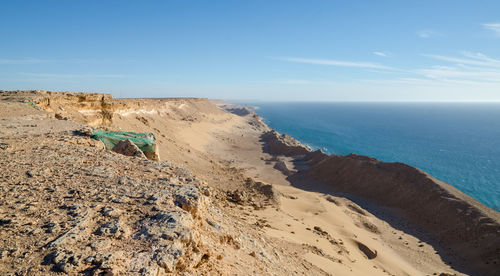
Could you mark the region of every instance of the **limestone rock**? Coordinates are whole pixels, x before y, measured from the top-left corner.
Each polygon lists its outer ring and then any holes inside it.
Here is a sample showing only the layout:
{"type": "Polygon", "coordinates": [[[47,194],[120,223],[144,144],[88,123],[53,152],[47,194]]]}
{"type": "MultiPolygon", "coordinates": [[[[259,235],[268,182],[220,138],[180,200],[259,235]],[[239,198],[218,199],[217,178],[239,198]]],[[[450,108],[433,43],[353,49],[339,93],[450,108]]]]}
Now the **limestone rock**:
{"type": "Polygon", "coordinates": [[[174,191],[174,203],[181,208],[186,211],[190,213],[195,217],[199,212],[206,204],[206,199],[201,193],[200,189],[195,185],[190,184],[184,185],[175,185],[171,184],[177,188],[174,191]]]}
{"type": "Polygon", "coordinates": [[[96,234],[104,236],[116,236],[121,234],[122,232],[123,234],[123,230],[119,222],[117,221],[112,221],[102,225],[97,229],[96,234]]]}
{"type": "Polygon", "coordinates": [[[142,222],[142,229],[136,234],[136,238],[142,238],[159,240],[162,239],[172,241],[180,240],[182,242],[187,243],[192,240],[192,231],[190,230],[193,224],[192,217],[184,211],[180,210],[173,211],[161,211],[142,222]]]}
{"type": "Polygon", "coordinates": [[[127,139],[128,140],[123,140],[119,142],[114,146],[112,150],[118,153],[128,156],[134,156],[146,159],[145,155],[131,140],[127,139]]]}
{"type": "Polygon", "coordinates": [[[176,266],[180,257],[181,257],[184,252],[180,249],[175,246],[176,245],[172,245],[170,246],[169,246],[165,249],[161,250],[161,249],[156,252],[153,258],[157,262],[158,266],[164,268],[166,272],[174,272],[176,266]]]}

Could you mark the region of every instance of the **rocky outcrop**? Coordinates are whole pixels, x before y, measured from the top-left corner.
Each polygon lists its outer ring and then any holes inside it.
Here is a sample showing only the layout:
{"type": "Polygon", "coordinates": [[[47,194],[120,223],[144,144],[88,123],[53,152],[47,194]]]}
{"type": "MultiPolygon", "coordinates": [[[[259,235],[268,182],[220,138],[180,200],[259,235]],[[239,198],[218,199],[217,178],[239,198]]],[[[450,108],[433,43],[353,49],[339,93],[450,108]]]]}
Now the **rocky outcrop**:
{"type": "MultiPolygon", "coordinates": [[[[54,272],[70,274],[108,275],[121,274],[156,275],[169,272],[178,273],[189,270],[206,261],[208,252],[204,245],[207,241],[200,238],[208,232],[199,226],[208,218],[213,219],[206,207],[211,204],[204,187],[186,170],[165,162],[157,162],[118,155],[89,145],[83,141],[93,141],[90,137],[66,131],[55,134],[45,133],[31,136],[3,138],[17,147],[0,156],[0,181],[6,177],[13,181],[1,183],[0,192],[2,199],[0,206],[0,252],[7,248],[33,260],[29,265],[6,266],[5,263],[13,263],[19,258],[14,253],[2,254],[0,270],[4,275],[14,271],[24,275],[28,274],[45,275],[54,272]],[[24,211],[16,210],[14,206],[21,207],[24,211]],[[11,212],[4,212],[9,205],[11,212]]],[[[56,119],[42,118],[39,120],[50,120],[53,126],[59,124],[56,119]]],[[[221,231],[209,227],[207,231],[221,231]]]]}
{"type": "Polygon", "coordinates": [[[95,126],[100,125],[108,125],[112,122],[113,112],[113,98],[111,94],[95,93],[87,93],[65,92],[61,93],[57,92],[41,91],[41,95],[35,102],[44,110],[55,112],[59,117],[73,119],[73,120],[95,126]]]}
{"type": "Polygon", "coordinates": [[[293,156],[304,155],[310,152],[311,150],[303,145],[298,141],[292,137],[285,134],[280,134],[274,130],[272,130],[265,133],[261,136],[261,139],[264,143],[264,151],[272,154],[288,156],[293,156]]]}
{"type": "Polygon", "coordinates": [[[252,114],[252,115],[256,113],[251,109],[247,107],[231,106],[228,107],[225,107],[224,109],[229,112],[239,116],[246,116],[252,114]]]}
{"type": "Polygon", "coordinates": [[[56,118],[61,119],[71,119],[78,122],[94,126],[98,126],[109,125],[112,121],[114,106],[112,94],[96,93],[68,92],[53,92],[42,90],[29,90],[27,91],[0,91],[0,98],[7,100],[15,100],[29,103],[34,105],[39,108],[53,113],[56,118]]]}
{"type": "MultiPolygon", "coordinates": [[[[202,116],[200,113],[217,113],[224,112],[212,104],[207,99],[201,98],[173,98],[151,99],[114,99],[111,94],[99,93],[63,92],[55,92],[40,90],[4,91],[0,89],[0,100],[24,102],[51,113],[56,117],[62,120],[67,120],[69,119],[92,126],[111,126],[114,118],[121,116],[134,116],[155,114],[185,121],[195,121],[200,120],[202,116]]],[[[140,117],[143,123],[147,124],[147,118],[140,117]]]]}

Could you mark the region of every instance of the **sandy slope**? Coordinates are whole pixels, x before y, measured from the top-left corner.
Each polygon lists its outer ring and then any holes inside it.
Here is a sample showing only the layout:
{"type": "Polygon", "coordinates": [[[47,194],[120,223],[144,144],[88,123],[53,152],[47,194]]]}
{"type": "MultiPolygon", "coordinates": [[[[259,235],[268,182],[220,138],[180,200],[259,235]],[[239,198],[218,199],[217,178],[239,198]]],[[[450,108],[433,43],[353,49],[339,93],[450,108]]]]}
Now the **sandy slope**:
{"type": "MultiPolygon", "coordinates": [[[[217,131],[215,135],[221,137],[218,143],[211,144],[208,150],[226,160],[234,160],[233,164],[244,169],[247,174],[266,183],[272,183],[282,194],[280,208],[256,211],[257,220],[262,218],[269,222],[264,231],[271,236],[306,245],[310,250],[303,256],[310,262],[335,275],[420,275],[446,272],[461,275],[442,260],[433,247],[413,236],[392,227],[386,222],[369,213],[348,199],[331,196],[332,191],[323,185],[309,180],[302,184],[310,187],[305,190],[293,187],[285,174],[275,168],[275,162],[270,154],[263,152],[264,143],[260,138],[262,130],[241,131],[242,128],[217,131]],[[371,259],[362,250],[363,245],[378,255],[371,259]],[[314,227],[319,227],[323,233],[314,230],[314,227]],[[311,192],[306,190],[320,190],[324,192],[311,192]],[[226,141],[232,141],[229,145],[226,141]]],[[[287,157],[279,157],[286,162],[287,157]]],[[[289,169],[294,165],[288,162],[289,169]]]]}

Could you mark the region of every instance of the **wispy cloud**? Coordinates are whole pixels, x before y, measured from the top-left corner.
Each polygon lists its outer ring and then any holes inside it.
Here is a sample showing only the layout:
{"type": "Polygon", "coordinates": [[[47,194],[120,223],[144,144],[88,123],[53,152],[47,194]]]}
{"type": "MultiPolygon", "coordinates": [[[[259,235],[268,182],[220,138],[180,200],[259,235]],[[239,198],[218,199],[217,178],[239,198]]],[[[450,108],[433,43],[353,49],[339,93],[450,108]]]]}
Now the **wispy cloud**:
{"type": "Polygon", "coordinates": [[[41,78],[62,79],[81,79],[90,78],[88,79],[95,78],[124,78],[128,76],[117,74],[58,74],[36,73],[20,73],[21,75],[30,77],[41,78]]]}
{"type": "Polygon", "coordinates": [[[469,68],[465,69],[458,67],[435,66],[425,69],[420,69],[415,71],[416,73],[424,76],[431,79],[444,80],[460,80],[477,81],[492,82],[496,82],[500,83],[500,70],[486,70],[483,68],[469,68]]]}
{"type": "Polygon", "coordinates": [[[487,56],[484,54],[478,52],[476,53],[471,52],[467,51],[463,51],[462,54],[463,55],[466,57],[477,59],[481,60],[495,63],[499,63],[500,65],[500,60],[491,58],[487,56]]]}
{"type": "Polygon", "coordinates": [[[500,36],[500,23],[484,23],[486,24],[482,24],[482,25],[485,29],[490,30],[496,33],[497,36],[500,36]]]}
{"type": "Polygon", "coordinates": [[[449,63],[448,65],[435,65],[428,68],[417,69],[412,71],[416,74],[429,79],[449,82],[451,81],[469,83],[500,83],[500,60],[489,57],[482,53],[462,52],[460,57],[454,57],[438,55],[431,55],[427,54],[422,56],[424,56],[441,61],[445,61],[449,63]]]}
{"type": "Polygon", "coordinates": [[[120,62],[118,63],[130,62],[126,60],[115,61],[111,60],[104,60],[88,58],[80,59],[81,58],[63,59],[51,59],[29,58],[0,58],[0,65],[4,65],[27,64],[41,64],[52,63],[75,64],[90,64],[103,63],[107,63],[114,62],[112,63],[120,62]]]}
{"type": "Polygon", "coordinates": [[[383,57],[387,57],[388,55],[386,53],[377,51],[374,51],[373,54],[379,56],[383,57]]]}
{"type": "Polygon", "coordinates": [[[52,62],[51,60],[47,60],[31,58],[26,58],[24,59],[0,59],[0,64],[32,64],[43,63],[52,62]]]}
{"type": "Polygon", "coordinates": [[[442,34],[436,31],[432,30],[421,30],[417,32],[417,35],[422,38],[429,38],[433,37],[442,36],[442,34]]]}
{"type": "Polygon", "coordinates": [[[367,62],[343,61],[340,60],[322,59],[300,58],[296,57],[279,57],[275,59],[285,61],[299,63],[309,64],[322,65],[334,66],[345,67],[362,68],[373,69],[393,69],[390,67],[386,66],[375,63],[367,62]]]}
{"type": "Polygon", "coordinates": [[[462,52],[463,57],[454,57],[438,55],[430,54],[423,54],[422,56],[428,57],[439,60],[446,61],[459,64],[463,64],[480,66],[493,67],[500,67],[500,60],[494,59],[487,56],[481,53],[462,52]]]}
{"type": "Polygon", "coordinates": [[[287,79],[279,79],[261,82],[258,83],[262,83],[280,84],[287,85],[313,85],[311,86],[318,85],[331,85],[335,83],[331,81],[321,80],[315,80],[299,79],[289,78],[287,79]]]}
{"type": "MultiPolygon", "coordinates": [[[[385,82],[421,86],[464,85],[500,85],[500,60],[478,52],[463,51],[457,56],[448,56],[432,54],[422,54],[422,56],[435,60],[437,64],[430,66],[418,68],[397,68],[375,63],[332,60],[326,59],[286,58],[278,58],[283,61],[311,64],[363,68],[367,72],[371,72],[380,75],[386,76],[377,80],[365,80],[361,79],[357,81],[374,81],[380,83],[385,82]]],[[[300,79],[285,79],[283,80],[273,81],[273,83],[296,85],[325,85],[329,83],[325,82],[311,81],[300,79]]],[[[328,84],[335,84],[332,81],[328,84]]]]}
{"type": "Polygon", "coordinates": [[[436,88],[454,86],[452,87],[461,86],[472,86],[477,87],[483,85],[488,85],[492,83],[479,81],[461,80],[445,79],[441,80],[435,79],[430,79],[422,77],[411,77],[409,78],[404,78],[382,79],[375,79],[361,80],[361,82],[368,83],[385,86],[390,85],[398,85],[422,87],[436,88]]]}

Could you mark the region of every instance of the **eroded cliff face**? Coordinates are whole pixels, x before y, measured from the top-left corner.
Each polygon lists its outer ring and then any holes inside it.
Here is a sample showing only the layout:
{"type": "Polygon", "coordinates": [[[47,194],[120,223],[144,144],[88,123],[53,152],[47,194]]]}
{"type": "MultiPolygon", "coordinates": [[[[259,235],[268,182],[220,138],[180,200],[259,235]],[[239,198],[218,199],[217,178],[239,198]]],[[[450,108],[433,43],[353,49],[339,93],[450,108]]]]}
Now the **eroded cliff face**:
{"type": "Polygon", "coordinates": [[[111,126],[113,122],[113,118],[127,116],[153,115],[164,116],[171,119],[187,121],[196,121],[201,119],[206,114],[215,114],[223,112],[211,104],[207,99],[199,98],[176,98],[154,99],[114,99],[111,94],[97,93],[61,92],[53,92],[41,90],[30,90],[28,91],[0,91],[2,99],[20,101],[34,104],[45,111],[53,112],[57,119],[69,119],[92,126],[111,126]]]}

